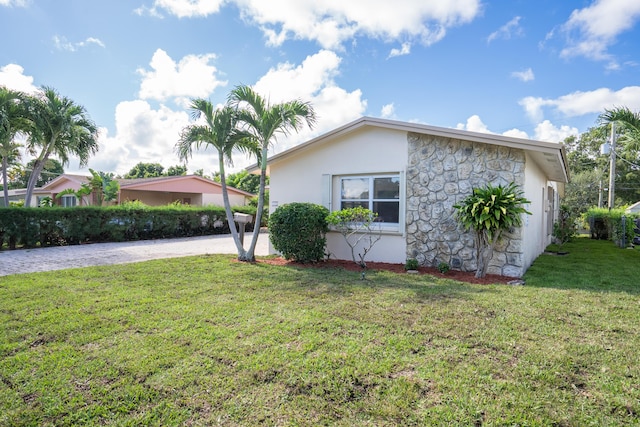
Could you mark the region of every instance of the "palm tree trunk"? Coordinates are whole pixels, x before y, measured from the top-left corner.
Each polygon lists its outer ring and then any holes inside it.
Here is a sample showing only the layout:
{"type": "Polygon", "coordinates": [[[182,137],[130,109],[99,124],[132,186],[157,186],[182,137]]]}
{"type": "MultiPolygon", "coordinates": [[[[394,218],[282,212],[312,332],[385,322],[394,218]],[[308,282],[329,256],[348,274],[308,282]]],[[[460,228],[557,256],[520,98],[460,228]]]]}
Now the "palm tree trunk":
{"type": "Polygon", "coordinates": [[[268,147],[265,143],[262,150],[261,161],[261,170],[260,183],[256,216],[251,244],[247,252],[247,260],[252,262],[255,261],[255,250],[260,232],[260,228],[264,206],[264,201],[266,182],[267,155],[268,151],[268,147]]]}
{"type": "Polygon", "coordinates": [[[8,161],[7,157],[3,157],[2,162],[2,172],[4,200],[4,207],[8,207],[9,206],[8,193],[7,170],[8,166],[8,161]]]}
{"type": "Polygon", "coordinates": [[[24,206],[26,207],[30,207],[31,203],[32,196],[38,179],[43,169],[48,156],[45,156],[42,160],[38,159],[34,164],[34,166],[28,182],[27,187],[24,206]]]}
{"type": "Polygon", "coordinates": [[[223,201],[228,224],[235,244],[238,252],[238,260],[243,260],[246,258],[247,254],[240,240],[239,234],[236,228],[232,212],[228,195],[226,182],[226,178],[224,170],[224,154],[222,150],[219,150],[219,162],[220,178],[222,189],[223,201]]]}

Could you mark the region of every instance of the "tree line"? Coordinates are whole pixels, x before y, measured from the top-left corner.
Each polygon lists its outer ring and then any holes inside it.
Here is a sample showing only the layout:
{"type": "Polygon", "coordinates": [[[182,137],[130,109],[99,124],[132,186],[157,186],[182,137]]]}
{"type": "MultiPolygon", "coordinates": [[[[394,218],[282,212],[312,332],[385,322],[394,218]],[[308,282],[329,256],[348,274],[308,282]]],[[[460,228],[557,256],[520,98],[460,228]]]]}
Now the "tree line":
{"type": "Polygon", "coordinates": [[[8,206],[8,168],[19,160],[21,144],[18,140],[18,135],[25,135],[24,146],[27,153],[34,156],[31,173],[27,181],[25,201],[25,206],[30,206],[33,192],[43,172],[45,165],[49,164],[52,157],[56,157],[62,165],[67,164],[70,156],[79,157],[80,167],[86,166],[90,156],[98,152],[98,128],[90,118],[85,108],[66,97],[59,94],[55,89],[45,86],[34,94],[30,95],[0,86],[0,155],[2,162],[2,180],[5,206],[8,206]]]}
{"type": "Polygon", "coordinates": [[[640,200],[640,112],[635,112],[626,107],[617,107],[612,109],[608,109],[599,116],[596,125],[578,136],[570,136],[564,140],[567,156],[570,180],[565,189],[565,195],[562,202],[571,214],[576,216],[586,212],[591,207],[607,207],[610,164],[610,155],[601,153],[601,147],[611,139],[612,122],[616,124],[615,131],[617,140],[615,170],[615,195],[614,206],[628,206],[640,200]]]}

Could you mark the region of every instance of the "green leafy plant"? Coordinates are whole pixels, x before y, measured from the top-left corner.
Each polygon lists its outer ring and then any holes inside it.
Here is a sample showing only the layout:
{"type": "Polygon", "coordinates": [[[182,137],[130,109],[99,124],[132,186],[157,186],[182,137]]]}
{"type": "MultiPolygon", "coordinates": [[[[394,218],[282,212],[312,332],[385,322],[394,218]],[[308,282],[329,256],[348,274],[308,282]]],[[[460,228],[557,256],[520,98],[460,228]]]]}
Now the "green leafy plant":
{"type": "Polygon", "coordinates": [[[554,223],[553,230],[553,235],[555,242],[560,247],[571,240],[576,234],[576,228],[575,221],[568,207],[564,205],[561,205],[559,211],[559,219],[554,223]]]}
{"type": "Polygon", "coordinates": [[[410,258],[409,260],[408,258],[405,264],[405,270],[416,270],[419,268],[419,264],[418,260],[414,258],[410,258]]]}
{"type": "Polygon", "coordinates": [[[290,203],[278,207],[270,216],[268,220],[271,244],[287,259],[302,262],[316,262],[324,258],[326,243],[326,234],[328,227],[326,218],[329,212],[325,207],[310,203],[290,203]]]}
{"type": "Polygon", "coordinates": [[[366,256],[381,237],[381,228],[375,225],[377,214],[368,209],[357,207],[344,209],[337,211],[331,212],[327,218],[327,222],[337,231],[341,233],[350,249],[353,261],[362,268],[361,279],[365,278],[367,264],[365,260],[366,256]],[[359,247],[360,251],[356,254],[359,247]]]}
{"type": "Polygon", "coordinates": [[[441,273],[444,274],[450,271],[450,267],[448,263],[444,262],[440,262],[437,266],[437,270],[441,273]]]}
{"type": "Polygon", "coordinates": [[[457,211],[457,217],[465,230],[473,230],[475,239],[477,264],[476,277],[485,277],[495,246],[504,231],[522,225],[522,214],[531,214],[522,206],[531,202],[523,197],[521,191],[514,182],[505,186],[499,185],[495,187],[490,184],[483,188],[474,188],[473,193],[465,198],[461,203],[453,206],[457,211]]]}

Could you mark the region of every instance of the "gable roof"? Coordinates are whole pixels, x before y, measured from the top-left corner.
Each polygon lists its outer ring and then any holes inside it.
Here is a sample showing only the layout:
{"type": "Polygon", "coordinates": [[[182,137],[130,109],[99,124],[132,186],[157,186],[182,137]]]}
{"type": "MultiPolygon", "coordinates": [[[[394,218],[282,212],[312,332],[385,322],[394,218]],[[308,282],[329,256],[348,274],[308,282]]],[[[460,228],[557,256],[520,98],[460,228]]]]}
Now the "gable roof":
{"type": "MultiPolygon", "coordinates": [[[[550,180],[560,182],[569,182],[569,175],[566,154],[563,144],[545,142],[486,133],[481,133],[414,123],[397,121],[364,116],[356,120],[294,147],[272,156],[268,159],[268,164],[271,165],[296,153],[301,153],[312,146],[317,146],[365,127],[382,128],[442,137],[520,149],[526,151],[537,165],[543,170],[550,180]]],[[[248,166],[247,171],[254,172],[259,170],[258,164],[248,166]]]]}
{"type": "MultiPolygon", "coordinates": [[[[184,175],[182,176],[169,176],[131,179],[116,179],[120,185],[120,190],[157,191],[172,191],[167,186],[174,184],[183,184],[189,181],[193,181],[194,190],[198,190],[197,192],[207,193],[206,187],[211,186],[216,187],[216,190],[221,189],[221,184],[215,181],[195,175],[184,175]]],[[[62,174],[42,187],[38,189],[42,192],[50,191],[60,187],[67,182],[74,182],[80,185],[84,183],[88,183],[91,177],[83,175],[69,174],[62,174]]],[[[254,194],[232,187],[226,186],[229,192],[234,193],[248,197],[253,197],[254,194]]]]}

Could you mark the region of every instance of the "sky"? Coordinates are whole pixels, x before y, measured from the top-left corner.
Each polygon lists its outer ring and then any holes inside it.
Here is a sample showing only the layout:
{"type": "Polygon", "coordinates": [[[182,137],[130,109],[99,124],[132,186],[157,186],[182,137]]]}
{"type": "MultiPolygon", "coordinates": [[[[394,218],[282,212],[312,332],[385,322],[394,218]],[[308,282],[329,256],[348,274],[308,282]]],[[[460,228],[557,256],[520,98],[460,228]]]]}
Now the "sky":
{"type": "MultiPolygon", "coordinates": [[[[587,131],[605,109],[622,105],[640,111],[640,0],[627,0],[135,0],[0,0],[0,85],[31,93],[46,85],[84,107],[100,129],[99,152],[89,160],[88,168],[124,175],[138,162],[160,163],[165,167],[181,164],[174,148],[182,129],[192,123],[189,107],[192,98],[205,98],[221,106],[235,85],[250,85],[272,103],[298,99],[312,103],[319,118],[315,127],[276,141],[271,151],[275,154],[363,116],[369,116],[554,142],[587,131]]],[[[190,173],[202,168],[206,175],[218,171],[215,151],[197,151],[187,164],[190,173]]],[[[230,171],[237,171],[256,161],[237,154],[230,171]]],[[[87,168],[80,169],[77,159],[71,159],[65,171],[88,174],[87,168]]]]}

